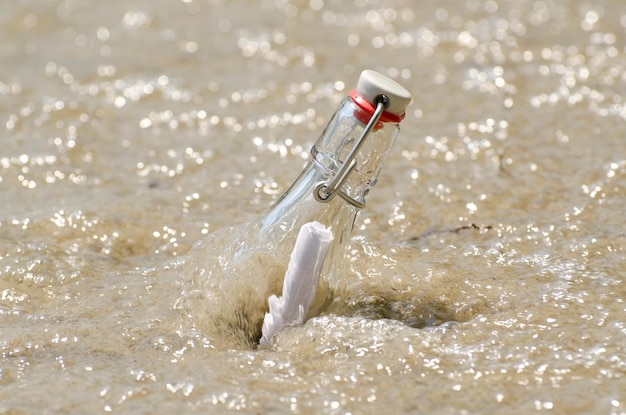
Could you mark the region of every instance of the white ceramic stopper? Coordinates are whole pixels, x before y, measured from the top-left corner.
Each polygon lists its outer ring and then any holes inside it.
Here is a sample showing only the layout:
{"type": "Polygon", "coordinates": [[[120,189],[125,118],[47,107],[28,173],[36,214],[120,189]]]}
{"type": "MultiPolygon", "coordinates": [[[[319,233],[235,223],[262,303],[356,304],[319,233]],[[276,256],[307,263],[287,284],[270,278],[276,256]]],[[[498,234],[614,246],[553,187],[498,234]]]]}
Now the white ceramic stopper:
{"type": "Polygon", "coordinates": [[[389,105],[384,111],[396,115],[402,115],[412,99],[409,91],[393,80],[373,70],[364,70],[360,76],[356,88],[359,94],[369,102],[373,104],[377,96],[384,94],[389,100],[389,105]]]}

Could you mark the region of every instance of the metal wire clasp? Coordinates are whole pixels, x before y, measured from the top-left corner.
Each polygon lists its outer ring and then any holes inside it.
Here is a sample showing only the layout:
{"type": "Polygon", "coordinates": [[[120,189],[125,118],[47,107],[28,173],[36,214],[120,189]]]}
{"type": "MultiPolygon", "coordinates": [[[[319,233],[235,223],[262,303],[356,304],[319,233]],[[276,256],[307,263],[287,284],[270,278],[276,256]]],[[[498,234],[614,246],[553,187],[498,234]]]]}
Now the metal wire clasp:
{"type": "Polygon", "coordinates": [[[326,203],[333,199],[337,194],[349,203],[359,208],[363,208],[366,204],[356,200],[341,190],[341,188],[356,165],[356,156],[370,132],[377,123],[386,108],[389,104],[389,99],[386,95],[382,94],[376,97],[374,101],[376,108],[369,121],[366,125],[361,135],[343,163],[338,170],[333,178],[325,182],[320,182],[314,190],[314,196],[317,201],[326,203]]]}

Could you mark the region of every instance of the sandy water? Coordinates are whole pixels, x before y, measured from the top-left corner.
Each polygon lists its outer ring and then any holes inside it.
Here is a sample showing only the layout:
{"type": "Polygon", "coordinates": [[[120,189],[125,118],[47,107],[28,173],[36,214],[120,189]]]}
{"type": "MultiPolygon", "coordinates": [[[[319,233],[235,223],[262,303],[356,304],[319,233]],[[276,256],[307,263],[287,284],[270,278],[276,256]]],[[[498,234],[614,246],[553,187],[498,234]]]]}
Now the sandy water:
{"type": "Polygon", "coordinates": [[[626,192],[626,15],[621,1],[328,1],[18,1],[0,3],[0,413],[343,413],[512,414],[542,412],[564,414],[626,414],[625,196],[626,192]],[[187,332],[177,305],[184,264],[200,252],[189,250],[198,241],[228,224],[248,221],[265,211],[296,177],[325,122],[364,68],[382,71],[407,86],[414,96],[399,138],[356,224],[342,296],[303,326],[282,332],[270,351],[221,346],[214,333],[187,332]]]}

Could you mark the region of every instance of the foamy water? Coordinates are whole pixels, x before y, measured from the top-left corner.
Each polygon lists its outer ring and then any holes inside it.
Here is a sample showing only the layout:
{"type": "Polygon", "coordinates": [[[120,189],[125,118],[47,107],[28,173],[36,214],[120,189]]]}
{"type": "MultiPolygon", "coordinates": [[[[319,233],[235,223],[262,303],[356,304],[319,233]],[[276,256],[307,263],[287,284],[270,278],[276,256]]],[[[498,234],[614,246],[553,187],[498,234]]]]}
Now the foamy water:
{"type": "MultiPolygon", "coordinates": [[[[625,196],[626,192],[626,19],[621,2],[480,1],[230,2],[16,1],[0,6],[0,413],[381,413],[476,414],[495,413],[626,414],[625,196]],[[210,260],[197,243],[227,225],[250,221],[265,211],[295,179],[309,156],[309,149],[337,105],[366,67],[383,72],[408,87],[414,97],[394,148],[358,219],[342,282],[327,308],[302,326],[282,331],[267,351],[232,343],[219,333],[191,328],[179,304],[189,262],[210,260]]],[[[210,248],[216,251],[232,242],[220,236],[210,248]]]]}

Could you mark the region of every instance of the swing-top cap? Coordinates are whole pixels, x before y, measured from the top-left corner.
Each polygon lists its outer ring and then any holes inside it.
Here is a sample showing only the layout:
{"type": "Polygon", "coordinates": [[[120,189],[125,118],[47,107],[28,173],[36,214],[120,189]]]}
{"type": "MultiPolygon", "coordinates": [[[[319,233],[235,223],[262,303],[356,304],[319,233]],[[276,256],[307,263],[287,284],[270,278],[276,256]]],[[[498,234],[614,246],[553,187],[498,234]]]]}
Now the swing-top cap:
{"type": "Polygon", "coordinates": [[[379,95],[385,95],[388,100],[388,105],[385,109],[385,112],[399,116],[403,116],[406,108],[412,99],[408,90],[395,81],[382,74],[372,70],[364,70],[361,74],[358,81],[356,90],[364,99],[373,104],[376,105],[375,101],[379,95]]]}

